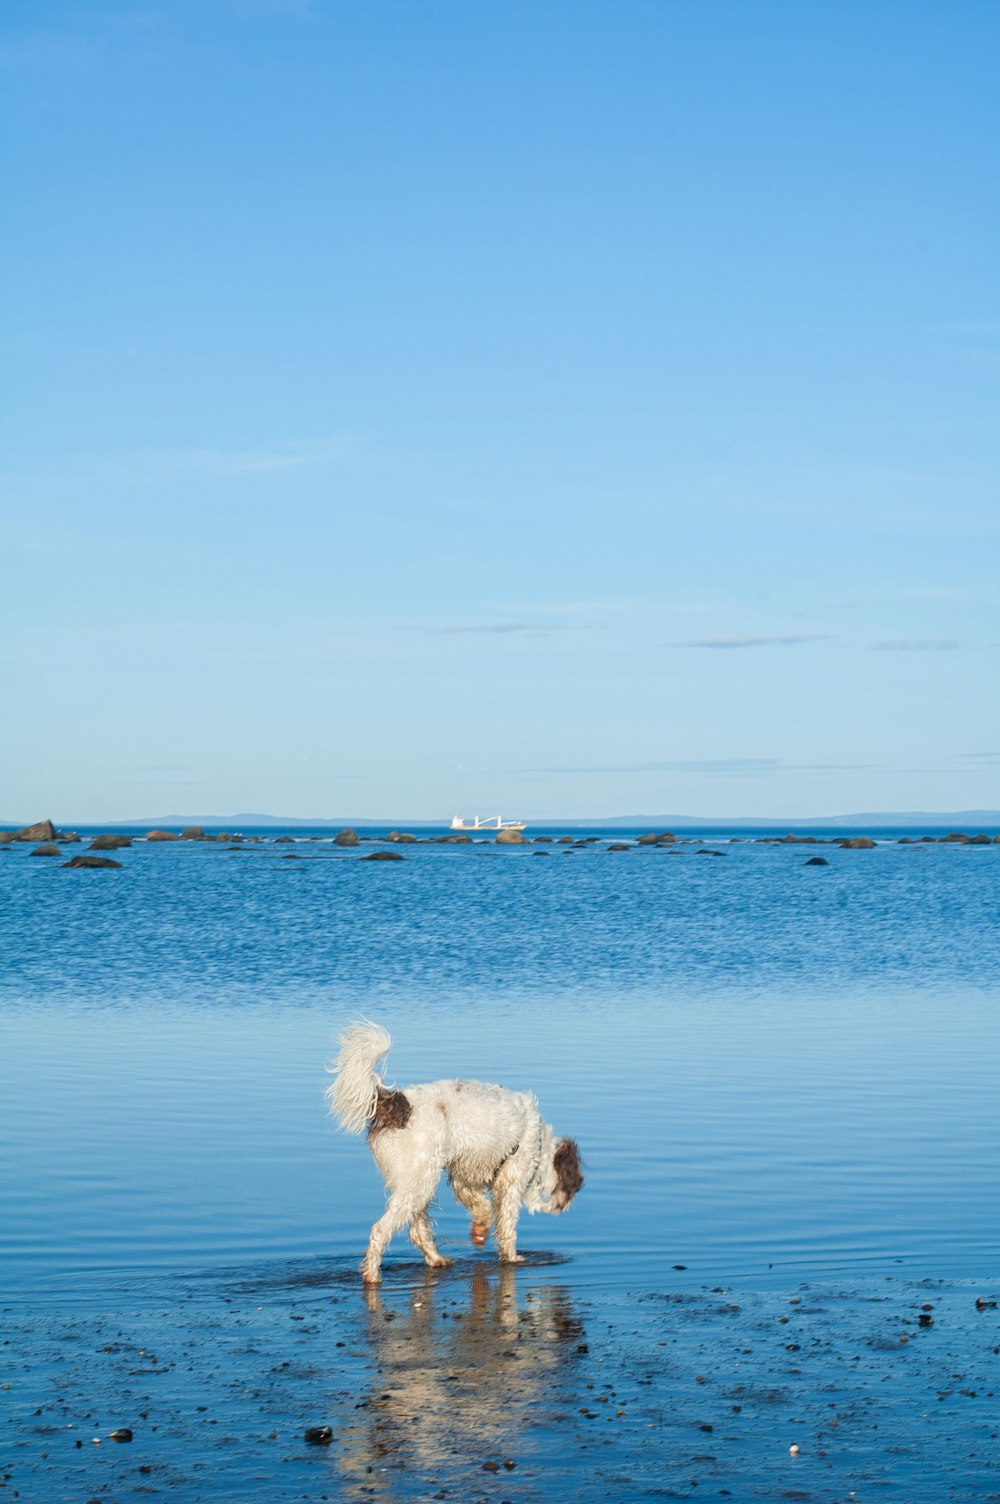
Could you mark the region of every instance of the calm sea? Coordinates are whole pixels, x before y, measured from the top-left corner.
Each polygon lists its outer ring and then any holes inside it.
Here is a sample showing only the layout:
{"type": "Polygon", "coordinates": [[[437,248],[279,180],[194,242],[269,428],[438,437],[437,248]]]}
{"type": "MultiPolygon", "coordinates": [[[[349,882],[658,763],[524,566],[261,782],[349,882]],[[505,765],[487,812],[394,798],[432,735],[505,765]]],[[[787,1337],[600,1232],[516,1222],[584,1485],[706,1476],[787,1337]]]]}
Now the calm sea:
{"type": "MultiPolygon", "coordinates": [[[[0,850],[2,1097],[0,1103],[0,1275],[5,1293],[66,1293],[106,1274],[207,1270],[275,1258],[358,1258],[383,1194],[363,1141],[338,1134],[323,1109],[335,1031],[364,1014],[391,1030],[390,1078],[397,1083],[461,1074],[534,1089],[556,1130],[580,1139],[588,1184],[566,1217],[523,1219],[521,1245],[571,1256],[580,1280],[650,1286],[677,1263],[705,1278],[904,1267],[966,1278],[1000,1271],[1000,1033],[1000,846],[900,845],[894,830],[869,851],[764,844],[713,830],[672,850],[607,851],[619,831],[585,847],[408,846],[400,863],[359,862],[366,852],[269,830],[265,841],[243,845],[134,843],[117,872],[68,871],[20,846],[0,850]]],[[[465,1245],[465,1219],[443,1194],[438,1222],[444,1247],[465,1245]]],[[[386,1264],[410,1262],[412,1250],[401,1237],[386,1264]]]]}

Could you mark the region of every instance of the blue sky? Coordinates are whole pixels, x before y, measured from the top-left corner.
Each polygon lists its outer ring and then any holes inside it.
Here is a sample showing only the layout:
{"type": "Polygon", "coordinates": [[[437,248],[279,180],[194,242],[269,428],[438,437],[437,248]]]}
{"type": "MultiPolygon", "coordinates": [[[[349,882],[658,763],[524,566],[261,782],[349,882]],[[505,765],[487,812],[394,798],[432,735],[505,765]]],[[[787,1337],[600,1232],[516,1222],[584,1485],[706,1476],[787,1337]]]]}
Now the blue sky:
{"type": "Polygon", "coordinates": [[[3,339],[4,693],[8,705],[1,816],[93,820],[192,811],[429,818],[492,811],[531,818],[640,812],[794,817],[863,809],[953,809],[1000,806],[998,559],[998,9],[993,3],[733,3],[211,0],[157,4],[8,0],[0,24],[3,339]]]}

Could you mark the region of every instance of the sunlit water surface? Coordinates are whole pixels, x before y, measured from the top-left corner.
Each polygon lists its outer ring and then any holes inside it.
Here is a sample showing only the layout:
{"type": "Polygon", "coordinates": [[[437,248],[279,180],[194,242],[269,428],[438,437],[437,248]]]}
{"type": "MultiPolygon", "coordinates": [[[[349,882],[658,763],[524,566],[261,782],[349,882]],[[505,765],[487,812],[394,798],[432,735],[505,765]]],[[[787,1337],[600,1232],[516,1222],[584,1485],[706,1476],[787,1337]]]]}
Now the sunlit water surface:
{"type": "MultiPolygon", "coordinates": [[[[357,1259],[383,1194],[364,1141],[337,1133],[322,1103],[335,1031],[364,1013],[394,1035],[388,1071],[396,1084],[458,1074],[534,1089],[556,1130],[580,1139],[588,1183],[567,1216],[522,1218],[521,1246],[570,1256],[578,1282],[653,1287],[678,1263],[704,1278],[875,1268],[901,1261],[910,1271],[962,1278],[1000,1271],[1000,1045],[998,1041],[1000,848],[880,845],[870,852],[821,848],[830,866],[806,868],[810,847],[731,843],[719,834],[675,852],[547,848],[409,846],[401,863],[367,863],[326,841],[245,847],[139,843],[119,854],[121,872],[70,872],[17,846],[0,853],[4,938],[0,1000],[3,1093],[0,1102],[0,1273],[5,1293],[66,1294],[111,1272],[155,1275],[316,1256],[357,1259]]],[[[467,1250],[465,1219],[444,1190],[437,1219],[444,1251],[467,1250]]],[[[386,1265],[412,1264],[412,1248],[398,1238],[386,1265]]]]}

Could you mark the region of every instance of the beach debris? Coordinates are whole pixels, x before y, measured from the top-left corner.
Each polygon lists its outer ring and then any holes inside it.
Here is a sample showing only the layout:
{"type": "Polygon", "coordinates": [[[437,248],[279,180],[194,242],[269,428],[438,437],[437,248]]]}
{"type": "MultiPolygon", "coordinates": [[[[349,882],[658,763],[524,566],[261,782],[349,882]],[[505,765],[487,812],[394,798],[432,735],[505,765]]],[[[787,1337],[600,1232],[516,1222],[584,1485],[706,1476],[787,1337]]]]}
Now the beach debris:
{"type": "Polygon", "coordinates": [[[997,1309],[998,1302],[994,1299],[986,1299],[981,1297],[977,1297],[975,1302],[976,1310],[980,1312],[992,1309],[993,1310],[997,1309]]]}
{"type": "Polygon", "coordinates": [[[333,1436],[332,1426],[327,1425],[307,1427],[304,1433],[304,1439],[307,1444],[314,1445],[328,1445],[332,1442],[333,1436]]]}

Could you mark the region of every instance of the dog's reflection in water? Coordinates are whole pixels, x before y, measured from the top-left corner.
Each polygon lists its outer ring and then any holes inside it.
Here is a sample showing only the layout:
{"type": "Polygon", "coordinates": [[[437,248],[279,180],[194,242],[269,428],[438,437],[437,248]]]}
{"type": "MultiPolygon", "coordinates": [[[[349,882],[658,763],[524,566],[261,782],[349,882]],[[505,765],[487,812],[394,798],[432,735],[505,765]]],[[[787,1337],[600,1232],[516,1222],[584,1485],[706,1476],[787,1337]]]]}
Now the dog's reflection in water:
{"type": "Polygon", "coordinates": [[[483,1462],[503,1463],[524,1460],[528,1429],[550,1424],[550,1403],[555,1409],[585,1350],[584,1329],[565,1288],[553,1285],[526,1286],[524,1272],[502,1268],[474,1276],[468,1284],[427,1271],[422,1284],[395,1295],[370,1286],[363,1294],[368,1306],[367,1332],[374,1369],[370,1392],[343,1416],[335,1438],[337,1464],[350,1497],[389,1500],[411,1495],[415,1484],[432,1485],[478,1468],[478,1481],[488,1487],[483,1462]]]}

